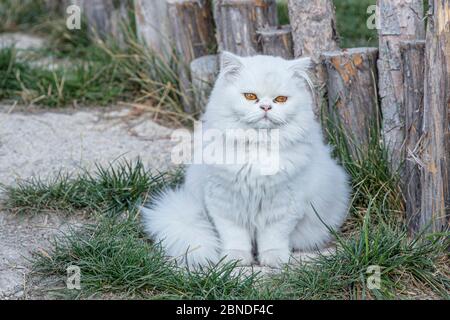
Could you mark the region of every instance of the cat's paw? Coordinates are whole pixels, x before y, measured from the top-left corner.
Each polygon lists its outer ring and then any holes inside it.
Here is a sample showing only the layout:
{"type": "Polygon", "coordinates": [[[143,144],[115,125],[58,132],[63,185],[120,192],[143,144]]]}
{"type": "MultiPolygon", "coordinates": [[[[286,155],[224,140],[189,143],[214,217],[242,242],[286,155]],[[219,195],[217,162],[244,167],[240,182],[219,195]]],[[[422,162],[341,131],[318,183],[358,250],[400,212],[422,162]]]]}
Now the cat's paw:
{"type": "Polygon", "coordinates": [[[224,250],[223,254],[224,258],[224,262],[235,261],[237,260],[239,266],[245,266],[252,265],[253,261],[253,256],[251,252],[242,250],[224,250]]]}
{"type": "Polygon", "coordinates": [[[285,264],[289,262],[290,255],[290,251],[288,250],[276,249],[271,249],[273,250],[268,250],[264,251],[259,254],[259,261],[261,265],[270,267],[274,268],[278,268],[285,264]]]}

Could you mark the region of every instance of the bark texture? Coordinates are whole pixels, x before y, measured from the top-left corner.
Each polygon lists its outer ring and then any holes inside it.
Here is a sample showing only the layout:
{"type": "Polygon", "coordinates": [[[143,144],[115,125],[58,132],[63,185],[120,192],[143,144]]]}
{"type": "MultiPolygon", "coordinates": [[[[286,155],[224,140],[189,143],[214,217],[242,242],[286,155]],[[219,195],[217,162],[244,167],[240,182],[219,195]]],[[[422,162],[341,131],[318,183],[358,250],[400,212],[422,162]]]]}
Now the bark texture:
{"type": "Polygon", "coordinates": [[[216,51],[216,41],[214,33],[214,22],[212,14],[211,2],[207,0],[167,0],[168,11],[168,15],[172,25],[172,35],[178,60],[179,70],[180,85],[183,96],[183,102],[184,110],[189,113],[193,113],[195,109],[189,69],[189,65],[194,59],[216,51]]]}
{"type": "Polygon", "coordinates": [[[215,81],[219,72],[219,59],[218,55],[208,55],[196,59],[191,62],[190,67],[194,96],[196,111],[204,111],[206,107],[209,97],[211,91],[213,87],[215,81]]]}
{"type": "Polygon", "coordinates": [[[384,139],[392,159],[392,165],[393,169],[398,169],[403,158],[404,126],[404,120],[402,116],[404,113],[402,102],[403,98],[402,87],[403,82],[401,68],[400,43],[404,41],[420,40],[425,38],[425,34],[423,18],[423,0],[378,0],[378,6],[379,10],[378,19],[378,25],[380,56],[378,68],[380,81],[379,86],[379,92],[383,117],[383,125],[382,130],[384,139]]]}
{"type": "Polygon", "coordinates": [[[376,63],[378,56],[378,48],[354,48],[354,49],[325,52],[322,56],[327,73],[328,109],[327,115],[332,119],[335,124],[340,124],[351,142],[348,146],[354,157],[359,157],[361,153],[366,151],[368,147],[372,130],[379,122],[379,114],[376,91],[376,63]]]}
{"type": "Polygon", "coordinates": [[[284,26],[276,27],[267,27],[260,29],[259,28],[257,32],[262,48],[262,54],[267,55],[278,56],[287,59],[293,59],[293,46],[291,28],[289,24],[284,26]]]}
{"type": "Polygon", "coordinates": [[[424,139],[423,146],[421,183],[422,187],[420,227],[424,228],[430,224],[430,231],[441,231],[449,227],[450,201],[450,182],[449,177],[450,167],[450,136],[449,132],[450,104],[450,0],[434,0],[430,1],[432,14],[429,18],[426,42],[426,53],[425,76],[423,130],[424,139]]]}
{"type": "Polygon", "coordinates": [[[314,63],[311,70],[316,88],[315,97],[316,102],[314,106],[314,111],[316,118],[320,117],[322,101],[322,96],[323,90],[326,85],[326,72],[320,60],[321,54],[326,51],[331,51],[338,50],[338,36],[336,28],[336,21],[335,8],[332,0],[288,0],[288,8],[294,46],[294,56],[297,58],[303,56],[310,56],[314,63]]]}
{"type": "Polygon", "coordinates": [[[158,53],[167,60],[170,58],[172,51],[171,42],[172,44],[171,27],[170,29],[171,23],[167,11],[167,1],[162,1],[134,0],[134,5],[136,21],[136,28],[139,41],[145,44],[154,52],[158,53]]]}
{"type": "Polygon", "coordinates": [[[98,38],[104,41],[113,41],[123,48],[125,45],[125,37],[123,29],[129,21],[128,14],[128,0],[70,0],[68,1],[64,1],[72,4],[79,5],[86,20],[90,33],[93,38],[98,38]]]}
{"type": "Polygon", "coordinates": [[[336,29],[336,23],[335,8],[332,0],[288,0],[288,7],[294,45],[294,51],[295,57],[308,56],[312,57],[317,64],[322,52],[327,51],[338,50],[338,37],[336,29]]]}
{"type": "Polygon", "coordinates": [[[408,228],[411,235],[416,234],[420,228],[421,202],[421,183],[420,179],[422,150],[422,128],[424,89],[425,57],[425,41],[421,40],[416,41],[402,42],[400,47],[402,64],[401,71],[403,75],[403,94],[404,116],[405,121],[404,130],[405,139],[404,146],[404,167],[402,180],[406,203],[406,211],[408,228]]]}
{"type": "Polygon", "coordinates": [[[269,26],[276,26],[278,25],[276,0],[216,0],[214,4],[214,14],[217,30],[217,40],[219,47],[219,51],[228,51],[243,56],[251,56],[262,52],[261,44],[258,40],[257,30],[269,26]]]}

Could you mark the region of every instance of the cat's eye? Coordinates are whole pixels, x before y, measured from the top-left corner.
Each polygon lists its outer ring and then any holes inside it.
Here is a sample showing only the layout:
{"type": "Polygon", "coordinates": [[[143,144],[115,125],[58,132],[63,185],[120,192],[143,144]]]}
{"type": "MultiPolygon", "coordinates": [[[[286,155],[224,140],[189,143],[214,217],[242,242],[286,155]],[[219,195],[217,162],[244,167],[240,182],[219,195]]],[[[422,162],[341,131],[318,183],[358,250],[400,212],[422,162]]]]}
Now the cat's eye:
{"type": "Polygon", "coordinates": [[[244,93],[244,97],[248,100],[253,101],[258,99],[257,95],[253,93],[244,93]]]}
{"type": "Polygon", "coordinates": [[[279,96],[275,98],[274,101],[274,102],[281,103],[285,103],[288,99],[288,97],[284,96],[279,96]]]}

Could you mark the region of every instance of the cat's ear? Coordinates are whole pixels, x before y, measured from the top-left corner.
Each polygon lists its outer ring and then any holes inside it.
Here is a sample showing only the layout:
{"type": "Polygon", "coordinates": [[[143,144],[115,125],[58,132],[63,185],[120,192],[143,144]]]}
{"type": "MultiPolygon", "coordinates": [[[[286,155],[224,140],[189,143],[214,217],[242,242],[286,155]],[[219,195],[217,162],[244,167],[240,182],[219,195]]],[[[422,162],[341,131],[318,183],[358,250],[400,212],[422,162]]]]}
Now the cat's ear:
{"type": "Polygon", "coordinates": [[[220,65],[220,72],[224,77],[228,78],[232,78],[236,77],[239,73],[243,66],[242,62],[240,57],[236,55],[226,51],[221,52],[220,65]]]}
{"type": "Polygon", "coordinates": [[[312,78],[310,74],[310,70],[313,66],[313,63],[311,58],[307,57],[302,57],[304,58],[301,58],[290,61],[290,65],[289,69],[293,72],[293,76],[296,78],[303,80],[309,85],[312,90],[314,86],[312,78]]]}

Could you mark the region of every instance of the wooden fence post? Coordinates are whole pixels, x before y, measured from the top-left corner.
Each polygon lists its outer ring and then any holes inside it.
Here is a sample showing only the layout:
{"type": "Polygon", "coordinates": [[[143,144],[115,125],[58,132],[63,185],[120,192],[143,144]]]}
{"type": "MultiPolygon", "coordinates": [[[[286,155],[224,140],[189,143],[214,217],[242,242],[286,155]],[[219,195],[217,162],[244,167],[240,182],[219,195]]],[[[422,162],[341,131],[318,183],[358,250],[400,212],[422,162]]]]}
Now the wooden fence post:
{"type": "Polygon", "coordinates": [[[172,25],[172,35],[174,42],[177,55],[179,59],[178,63],[179,67],[180,87],[183,94],[183,102],[184,110],[189,113],[195,112],[193,93],[192,91],[189,65],[194,59],[216,51],[216,44],[214,32],[214,22],[212,14],[211,2],[207,0],[167,0],[168,11],[168,15],[172,25]]]}
{"type": "Polygon", "coordinates": [[[376,67],[376,63],[378,56],[378,48],[354,48],[352,49],[335,51],[323,53],[322,58],[327,74],[328,108],[327,115],[337,124],[341,125],[352,143],[348,146],[354,157],[358,158],[361,152],[367,151],[370,140],[370,136],[373,126],[379,125],[379,114],[376,90],[377,84],[376,67]]]}
{"type": "Polygon", "coordinates": [[[45,3],[45,7],[47,10],[48,11],[52,13],[61,13],[63,10],[62,6],[63,6],[64,1],[54,0],[45,0],[44,3],[45,3]]]}
{"type": "Polygon", "coordinates": [[[136,29],[139,41],[147,45],[149,49],[158,54],[167,61],[170,59],[172,52],[172,35],[170,27],[171,23],[167,11],[167,2],[159,0],[158,1],[138,0],[134,0],[134,5],[136,21],[136,29]]]}
{"type": "Polygon", "coordinates": [[[336,29],[336,25],[335,8],[332,0],[288,0],[288,8],[294,46],[294,51],[295,57],[310,56],[318,64],[321,53],[325,51],[332,51],[338,49],[338,37],[336,29]]]}
{"type": "Polygon", "coordinates": [[[256,30],[269,26],[276,26],[278,25],[276,0],[216,0],[214,6],[214,14],[217,30],[217,40],[220,51],[228,51],[243,56],[248,56],[263,52],[260,44],[256,30]]]}
{"type": "Polygon", "coordinates": [[[208,55],[196,59],[191,62],[190,67],[196,110],[204,111],[208,101],[210,93],[219,72],[219,59],[218,55],[208,55]]]}
{"type": "Polygon", "coordinates": [[[411,235],[416,234],[419,230],[420,226],[419,222],[421,213],[421,190],[420,177],[422,149],[422,124],[423,112],[424,84],[425,60],[425,41],[421,40],[413,41],[401,42],[400,46],[401,58],[401,71],[403,75],[403,94],[404,116],[405,121],[404,130],[405,141],[404,154],[403,187],[406,204],[406,212],[408,228],[411,235]]]}
{"type": "Polygon", "coordinates": [[[403,83],[401,69],[400,42],[407,41],[424,39],[425,35],[424,31],[423,12],[423,0],[378,0],[378,31],[379,37],[380,57],[378,65],[380,82],[379,85],[379,92],[383,117],[383,123],[382,130],[384,139],[392,159],[392,167],[394,170],[398,169],[403,157],[404,127],[402,100],[403,95],[402,88],[403,83]]]}
{"type": "Polygon", "coordinates": [[[290,25],[283,25],[285,26],[273,27],[265,27],[256,31],[259,36],[259,40],[261,44],[262,48],[262,54],[267,55],[278,56],[287,59],[293,59],[293,46],[291,29],[290,25]]]}
{"type": "Polygon", "coordinates": [[[430,0],[432,15],[429,16],[426,40],[425,77],[423,125],[423,143],[421,184],[422,188],[421,205],[421,216],[419,224],[423,228],[429,226],[430,231],[439,232],[449,227],[450,205],[450,134],[449,129],[450,119],[450,2],[441,0],[430,0]]]}
{"type": "Polygon", "coordinates": [[[336,28],[336,23],[335,8],[332,0],[288,0],[288,8],[294,46],[294,56],[297,58],[303,56],[310,56],[315,64],[312,68],[315,84],[319,89],[316,93],[316,103],[314,107],[314,111],[316,118],[320,117],[322,100],[321,89],[325,87],[326,79],[326,73],[320,60],[322,52],[338,50],[338,36],[336,28]]]}
{"type": "Polygon", "coordinates": [[[128,0],[72,0],[72,3],[80,6],[86,19],[90,34],[94,37],[97,37],[105,41],[115,40],[121,47],[125,47],[125,37],[122,28],[128,21],[128,0]]]}

